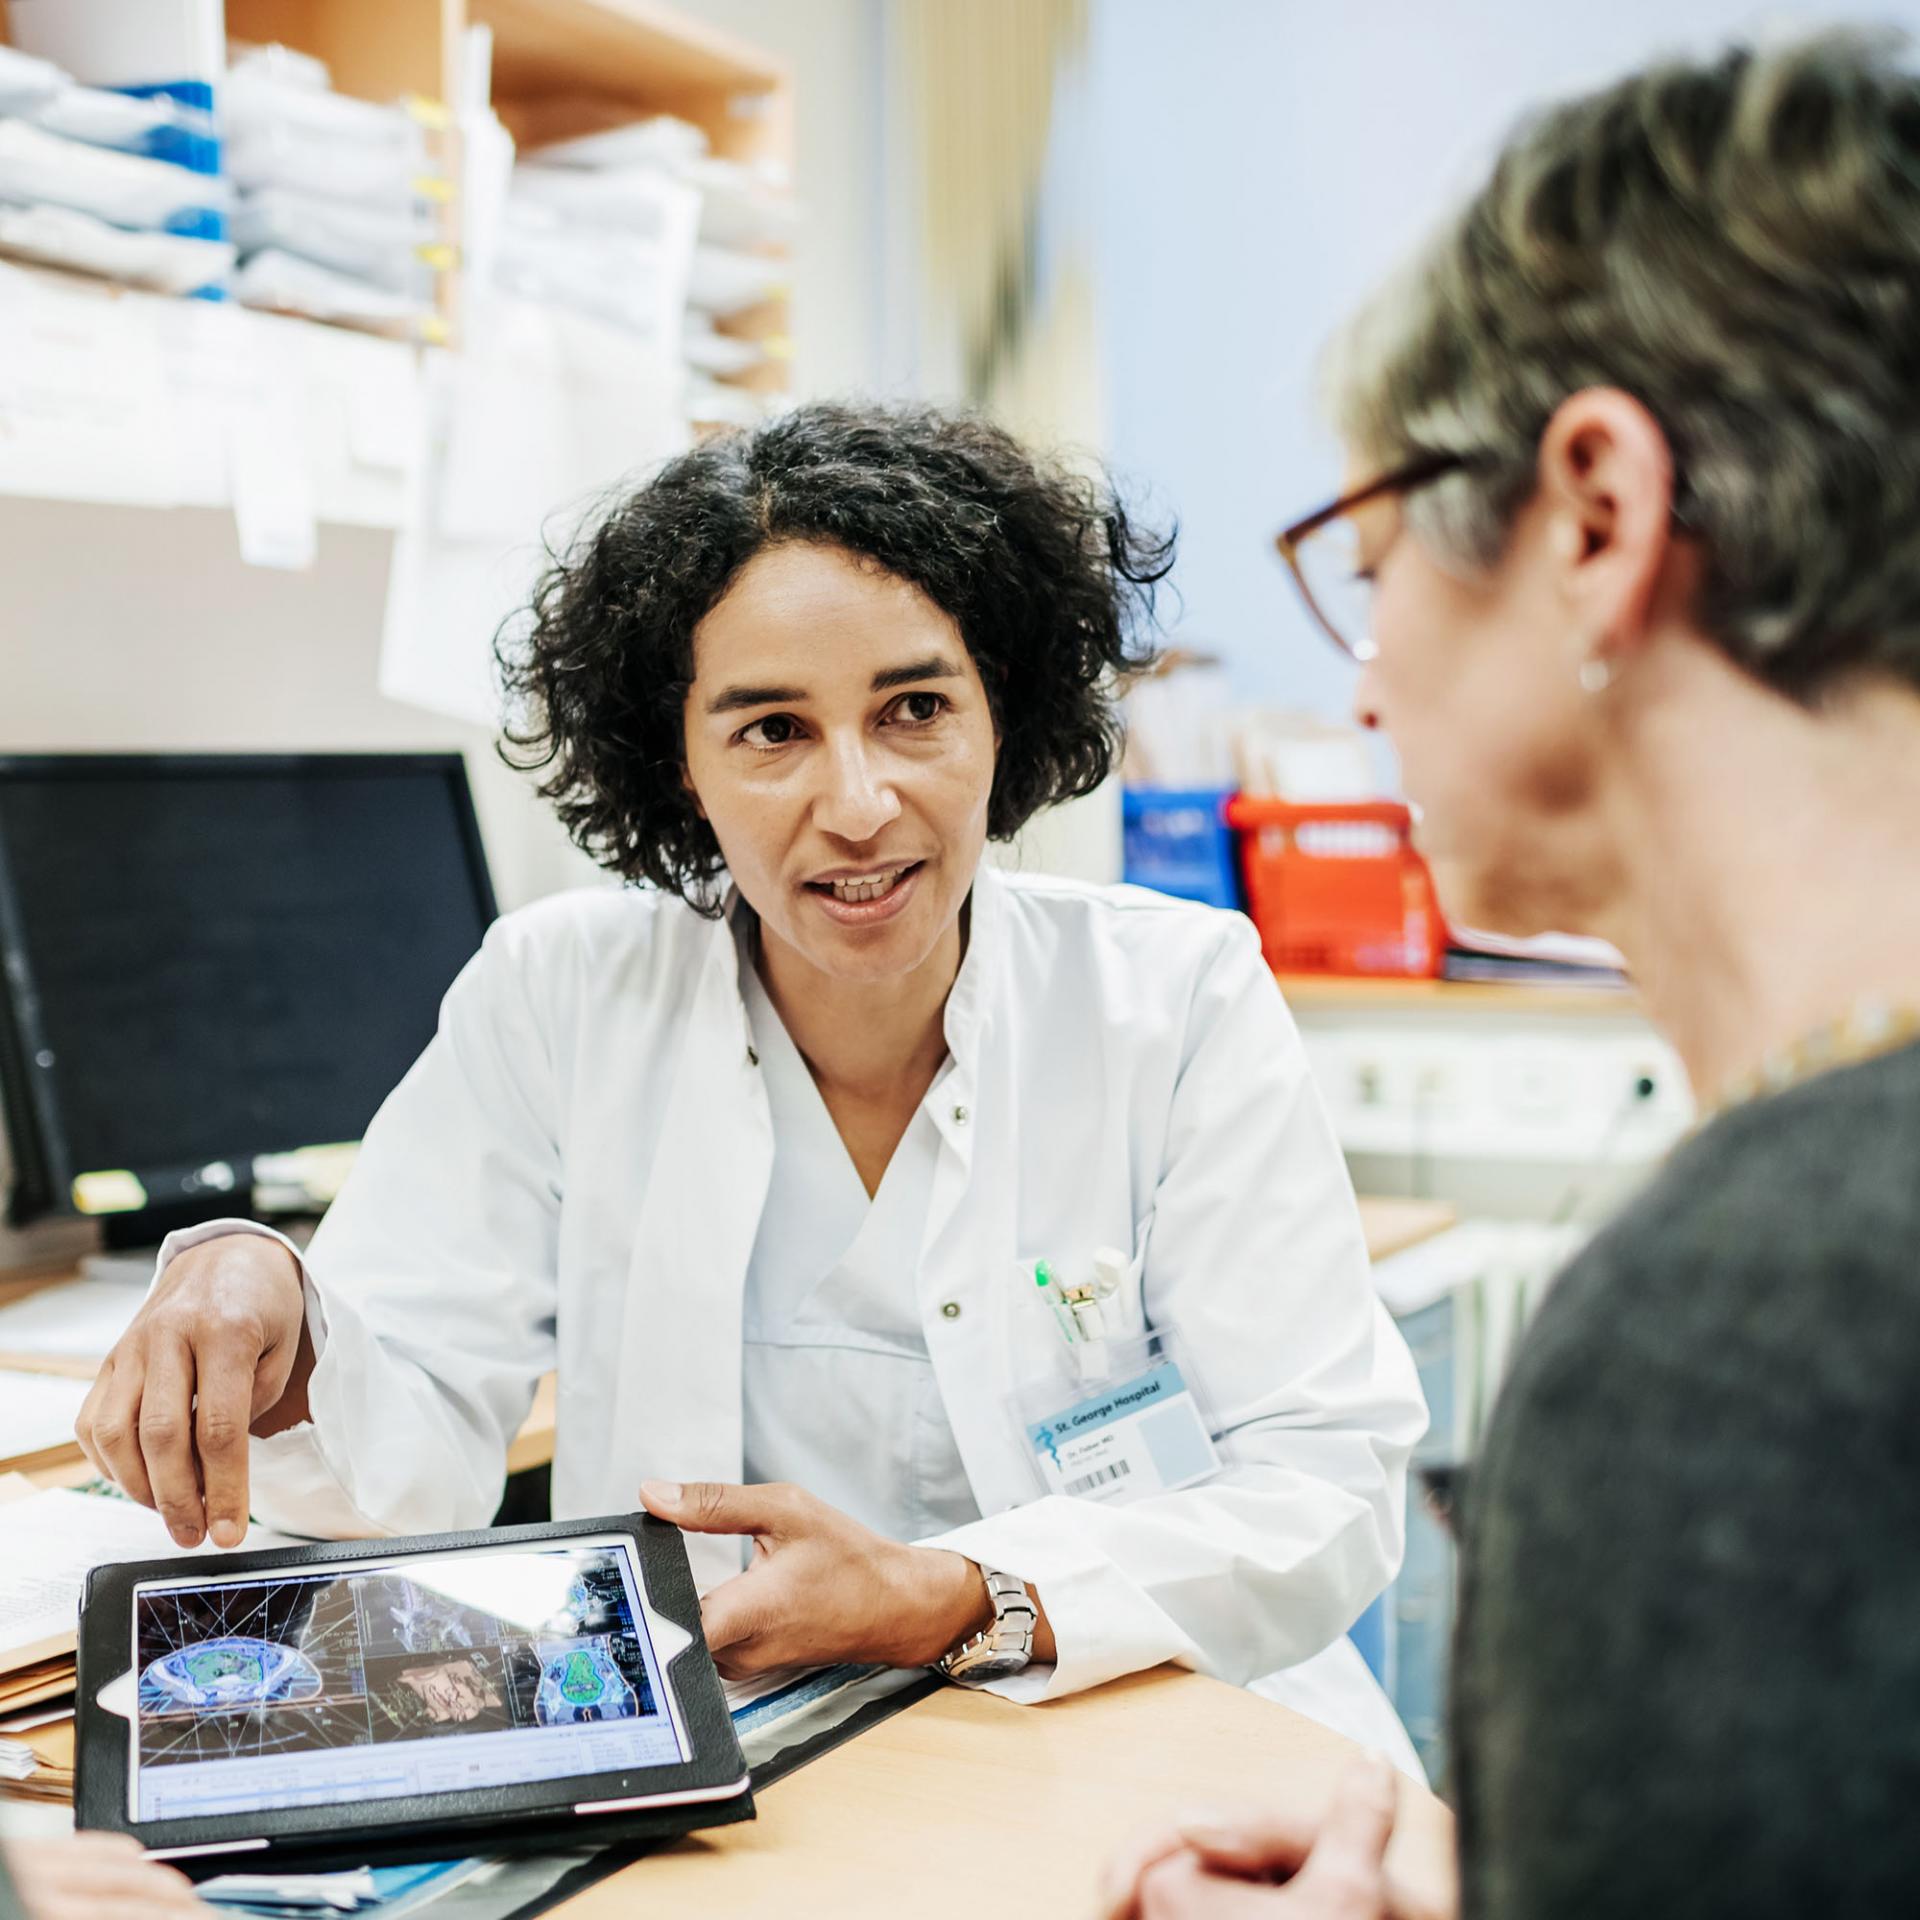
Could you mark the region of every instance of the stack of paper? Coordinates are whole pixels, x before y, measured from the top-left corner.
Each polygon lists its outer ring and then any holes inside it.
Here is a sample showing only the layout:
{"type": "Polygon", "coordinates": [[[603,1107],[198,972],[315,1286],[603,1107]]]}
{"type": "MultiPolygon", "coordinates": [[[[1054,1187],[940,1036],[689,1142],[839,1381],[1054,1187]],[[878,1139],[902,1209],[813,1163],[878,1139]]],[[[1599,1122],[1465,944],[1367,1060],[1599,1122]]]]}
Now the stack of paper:
{"type": "Polygon", "coordinates": [[[47,1359],[89,1362],[88,1375],[119,1340],[144,1302],[144,1289],[105,1279],[88,1279],[41,1289],[0,1310],[0,1355],[36,1362],[47,1359]]]}
{"type": "Polygon", "coordinates": [[[26,1723],[20,1732],[0,1734],[0,1793],[60,1801],[72,1800],[74,1779],[74,1722],[70,1711],[40,1716],[21,1716],[26,1723]]]}
{"type": "Polygon", "coordinates": [[[5,1669],[6,1655],[0,1653],[0,1715],[10,1715],[71,1696],[74,1684],[74,1658],[69,1635],[69,1649],[64,1653],[26,1662],[10,1670],[5,1669]]]}
{"type": "Polygon", "coordinates": [[[221,176],[219,131],[212,113],[211,73],[196,66],[197,55],[152,21],[102,20],[108,8],[75,6],[71,0],[27,0],[11,9],[12,48],[0,52],[0,251],[174,294],[216,293],[234,260],[224,224],[231,189],[221,176]]]}
{"type": "Polygon", "coordinates": [[[433,138],[445,118],[431,103],[377,104],[334,91],[322,62],[269,45],[238,52],[229,69],[222,105],[227,137],[226,168],[239,191],[232,227],[242,262],[232,284],[240,301],[406,339],[439,339],[442,331],[435,305],[435,275],[453,265],[442,211],[453,190],[433,138]]]}
{"type": "Polygon", "coordinates": [[[71,1455],[74,1447],[75,1420],[91,1386],[89,1380],[0,1369],[0,1462],[13,1471],[25,1472],[71,1455]]]}
{"type": "Polygon", "coordinates": [[[786,252],[799,220],[783,173],[710,154],[703,131],[666,115],[539,148],[514,168],[496,255],[499,284],[528,298],[584,312],[633,333],[683,363],[688,417],[705,424],[750,426],[765,416],[766,398],[740,379],[789,349],[784,336],[768,336],[765,327],[729,325],[785,291],[792,269],[786,252]]]}
{"type": "Polygon", "coordinates": [[[1586,936],[1550,934],[1518,939],[1460,925],[1450,925],[1445,978],[1480,982],[1624,989],[1629,984],[1620,952],[1604,941],[1586,936]]]}
{"type": "MultiPolygon", "coordinates": [[[[71,1697],[74,1691],[76,1631],[85,1578],[94,1567],[111,1562],[181,1556],[159,1516],[110,1491],[38,1490],[19,1474],[0,1475],[0,1791],[28,1791],[51,1796],[71,1794],[71,1697]],[[24,1743],[34,1756],[30,1766],[13,1749],[24,1743]],[[58,1706],[65,1711],[66,1732],[56,1714],[34,1711],[58,1706]]],[[[254,1528],[245,1542],[248,1547],[290,1545],[287,1537],[254,1528]]]]}
{"type": "MultiPolygon", "coordinates": [[[[195,1891],[209,1905],[237,1908],[256,1915],[298,1916],[377,1912],[392,1917],[419,1913],[471,1880],[488,1883],[492,1897],[472,1912],[521,1912],[558,1874],[514,1892],[502,1885],[502,1862],[477,1859],[310,1874],[236,1873],[202,1882],[195,1891]]],[[[571,1865],[580,1856],[555,1856],[571,1865]]]]}

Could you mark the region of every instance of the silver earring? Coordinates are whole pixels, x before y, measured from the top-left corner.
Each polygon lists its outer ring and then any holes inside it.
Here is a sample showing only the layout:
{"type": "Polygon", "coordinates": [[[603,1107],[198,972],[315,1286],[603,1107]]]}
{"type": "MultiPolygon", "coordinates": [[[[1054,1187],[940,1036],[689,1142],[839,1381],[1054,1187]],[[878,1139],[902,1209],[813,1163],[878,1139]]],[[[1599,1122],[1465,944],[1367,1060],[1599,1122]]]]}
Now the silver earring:
{"type": "Polygon", "coordinates": [[[1610,687],[1614,677],[1614,669],[1610,662],[1596,654],[1583,661],[1580,667],[1578,677],[1581,688],[1590,695],[1596,695],[1610,687]]]}

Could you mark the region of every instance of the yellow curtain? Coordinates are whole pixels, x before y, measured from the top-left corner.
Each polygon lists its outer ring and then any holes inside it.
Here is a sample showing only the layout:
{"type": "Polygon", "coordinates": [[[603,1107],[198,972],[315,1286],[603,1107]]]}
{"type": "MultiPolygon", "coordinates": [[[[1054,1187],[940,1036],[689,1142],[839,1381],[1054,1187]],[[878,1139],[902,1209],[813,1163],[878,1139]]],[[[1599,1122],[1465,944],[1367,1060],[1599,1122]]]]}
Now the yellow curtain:
{"type": "MultiPolygon", "coordinates": [[[[917,172],[919,367],[930,397],[963,397],[1038,447],[1069,455],[1095,452],[1106,435],[1092,258],[1093,210],[1077,143],[1090,136],[1078,81],[1088,34],[1088,0],[890,0],[898,57],[893,77],[906,109],[905,162],[917,172]]],[[[1118,780],[1093,795],[1039,815],[1012,846],[991,850],[995,863],[1104,881],[1121,877],[1118,780]]]]}
{"type": "Polygon", "coordinates": [[[1063,78],[1085,55],[1088,0],[893,0],[912,120],[918,131],[921,215],[920,262],[925,319],[935,363],[944,365],[961,395],[1037,439],[1085,442],[1099,436],[1101,420],[1092,276],[1082,208],[1042,206],[1063,78]]]}

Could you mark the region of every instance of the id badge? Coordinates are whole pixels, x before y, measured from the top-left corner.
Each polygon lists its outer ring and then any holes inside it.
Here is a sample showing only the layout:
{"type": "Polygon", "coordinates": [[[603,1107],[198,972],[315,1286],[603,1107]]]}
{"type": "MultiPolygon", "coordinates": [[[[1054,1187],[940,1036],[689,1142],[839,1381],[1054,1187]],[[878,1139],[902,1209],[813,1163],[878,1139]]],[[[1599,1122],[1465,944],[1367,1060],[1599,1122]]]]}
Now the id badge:
{"type": "Polygon", "coordinates": [[[1081,1385],[1070,1399],[1063,1380],[1055,1384],[1055,1403],[1047,1404],[1044,1389],[1030,1386],[1024,1396],[1028,1409],[1045,1408],[1025,1421],[1025,1436],[1047,1493],[1118,1502],[1190,1486],[1219,1472],[1220,1461],[1197,1398],[1160,1334],[1110,1343],[1113,1373],[1099,1385],[1081,1385]]]}

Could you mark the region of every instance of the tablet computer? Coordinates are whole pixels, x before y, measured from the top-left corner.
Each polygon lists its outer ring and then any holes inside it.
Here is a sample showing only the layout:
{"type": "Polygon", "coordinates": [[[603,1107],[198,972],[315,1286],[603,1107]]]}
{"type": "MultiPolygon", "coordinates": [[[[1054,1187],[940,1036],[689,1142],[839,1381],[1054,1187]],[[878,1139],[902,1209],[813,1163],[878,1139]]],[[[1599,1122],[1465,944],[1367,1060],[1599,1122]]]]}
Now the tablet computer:
{"type": "Polygon", "coordinates": [[[697,1597],[679,1531],[644,1514],[606,1519],[105,1566],[87,1581],[78,1644],[76,1824],[125,1832],[194,1874],[323,1862],[348,1865],[653,1838],[753,1816],[749,1776],[701,1630],[697,1597]]]}

